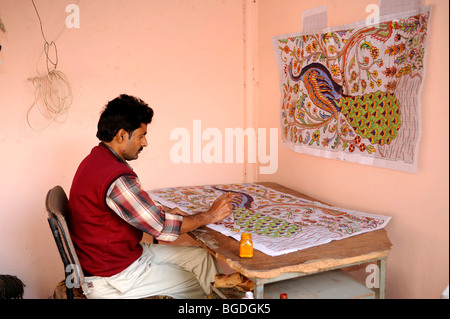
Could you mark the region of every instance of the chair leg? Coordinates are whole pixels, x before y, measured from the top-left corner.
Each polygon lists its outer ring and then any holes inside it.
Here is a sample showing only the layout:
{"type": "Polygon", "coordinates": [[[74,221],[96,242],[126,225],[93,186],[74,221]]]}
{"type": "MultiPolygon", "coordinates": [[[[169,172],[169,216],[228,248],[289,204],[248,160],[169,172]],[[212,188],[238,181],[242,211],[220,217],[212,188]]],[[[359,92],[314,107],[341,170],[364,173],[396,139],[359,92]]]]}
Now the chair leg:
{"type": "Polygon", "coordinates": [[[68,299],[74,299],[73,288],[70,288],[66,287],[67,300],[68,299]]]}

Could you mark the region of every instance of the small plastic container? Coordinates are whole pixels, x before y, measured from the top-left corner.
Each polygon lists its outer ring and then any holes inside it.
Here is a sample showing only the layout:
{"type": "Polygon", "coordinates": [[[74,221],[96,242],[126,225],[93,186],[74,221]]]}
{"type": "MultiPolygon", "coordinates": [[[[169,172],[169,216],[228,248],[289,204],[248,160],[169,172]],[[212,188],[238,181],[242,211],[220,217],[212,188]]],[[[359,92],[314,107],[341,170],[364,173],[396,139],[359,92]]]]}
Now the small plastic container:
{"type": "Polygon", "coordinates": [[[254,299],[253,292],[245,292],[245,296],[241,299],[254,299]]]}
{"type": "Polygon", "coordinates": [[[242,233],[239,248],[239,256],[242,258],[252,258],[253,256],[253,246],[252,237],[250,233],[242,233]]]}

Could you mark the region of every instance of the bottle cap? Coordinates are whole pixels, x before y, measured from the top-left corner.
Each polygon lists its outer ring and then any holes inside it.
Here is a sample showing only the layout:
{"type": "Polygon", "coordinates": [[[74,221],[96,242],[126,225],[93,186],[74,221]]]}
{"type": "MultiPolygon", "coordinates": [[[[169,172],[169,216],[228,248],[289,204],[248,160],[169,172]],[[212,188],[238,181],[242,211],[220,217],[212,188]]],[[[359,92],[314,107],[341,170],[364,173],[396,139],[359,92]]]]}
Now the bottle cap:
{"type": "Polygon", "coordinates": [[[245,297],[242,299],[254,299],[253,293],[251,291],[249,292],[245,292],[245,297]]]}
{"type": "Polygon", "coordinates": [[[280,295],[280,299],[288,299],[288,297],[287,293],[281,293],[280,295]]]}

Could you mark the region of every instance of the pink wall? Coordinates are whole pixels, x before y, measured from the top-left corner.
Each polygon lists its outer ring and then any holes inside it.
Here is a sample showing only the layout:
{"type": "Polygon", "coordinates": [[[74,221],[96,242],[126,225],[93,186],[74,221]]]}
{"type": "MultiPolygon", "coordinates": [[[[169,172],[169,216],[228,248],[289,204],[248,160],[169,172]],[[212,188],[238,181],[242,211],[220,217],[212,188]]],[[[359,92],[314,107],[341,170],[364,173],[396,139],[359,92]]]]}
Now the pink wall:
{"type": "MultiPolygon", "coordinates": [[[[448,283],[449,279],[449,137],[449,102],[448,87],[449,83],[448,46],[444,39],[448,39],[449,21],[448,0],[426,0],[424,5],[433,4],[426,64],[426,75],[422,93],[422,122],[423,134],[420,142],[418,174],[411,174],[299,154],[280,146],[279,153],[279,168],[277,174],[258,177],[262,180],[275,181],[337,206],[373,213],[389,215],[393,218],[386,228],[393,246],[387,265],[387,298],[438,298],[448,283]]],[[[279,105],[278,72],[271,43],[271,36],[302,31],[302,11],[327,4],[329,27],[364,20],[367,16],[365,7],[378,1],[347,0],[343,1],[322,0],[310,1],[282,0],[261,0],[259,8],[259,105],[258,114],[260,127],[273,127],[279,125],[279,109],[273,106],[279,105]]]]}
{"type": "MultiPolygon", "coordinates": [[[[221,129],[243,127],[243,79],[242,2],[236,1],[194,0],[190,1],[84,0],[80,2],[80,29],[65,29],[57,42],[59,57],[58,69],[68,76],[73,90],[74,100],[66,123],[52,125],[40,132],[31,131],[26,122],[26,113],[33,100],[34,88],[27,78],[36,76],[36,63],[42,49],[43,41],[34,9],[30,0],[0,0],[0,15],[8,31],[6,35],[0,34],[2,49],[0,53],[0,125],[1,129],[0,142],[1,153],[0,178],[0,274],[15,274],[26,283],[25,298],[48,298],[57,282],[63,278],[62,266],[46,220],[44,201],[47,191],[58,183],[68,191],[77,166],[98,141],[95,136],[99,113],[107,101],[122,93],[134,94],[149,103],[155,110],[154,120],[149,129],[149,146],[132,165],[146,188],[152,188],[184,184],[243,181],[243,164],[174,164],[170,158],[170,149],[176,142],[169,139],[172,130],[179,127],[186,129],[192,134],[193,119],[201,120],[203,129],[214,127],[221,129]]],[[[66,6],[78,0],[34,0],[43,22],[46,37],[51,41],[61,31],[69,14],[65,12],[66,6]]],[[[39,124],[39,118],[35,116],[35,124],[39,124]]]]}
{"type": "MultiPolygon", "coordinates": [[[[0,185],[0,274],[15,274],[25,281],[25,298],[47,298],[63,275],[62,266],[47,224],[43,201],[48,190],[57,183],[69,190],[73,175],[80,161],[98,141],[95,136],[99,112],[107,101],[122,93],[133,94],[145,100],[154,108],[156,115],[149,131],[149,146],[132,165],[147,188],[179,185],[254,180],[254,165],[205,163],[175,164],[170,160],[170,151],[175,142],[170,140],[170,133],[176,128],[186,128],[192,134],[193,120],[201,120],[202,128],[243,128],[254,125],[267,129],[279,127],[279,102],[278,75],[271,43],[272,36],[301,30],[301,11],[328,3],[329,26],[365,19],[365,7],[370,1],[348,0],[311,2],[288,0],[186,0],[182,1],[92,0],[80,2],[80,28],[64,30],[57,42],[59,57],[58,69],[68,75],[75,97],[65,124],[53,124],[43,131],[35,132],[27,126],[26,113],[33,101],[34,88],[27,79],[36,75],[36,63],[42,49],[43,42],[34,8],[29,0],[0,0],[0,15],[8,31],[6,35],[0,33],[0,108],[1,146],[0,185]]],[[[448,282],[448,136],[439,132],[448,132],[448,47],[443,47],[440,40],[448,38],[448,1],[434,0],[435,8],[432,18],[426,80],[423,92],[423,134],[420,146],[419,174],[409,174],[296,154],[280,147],[277,174],[256,176],[260,180],[272,180],[317,197],[332,204],[369,212],[390,214],[393,218],[387,229],[394,247],[388,262],[387,296],[393,298],[437,297],[448,282]]],[[[46,36],[50,41],[59,34],[69,13],[65,13],[66,6],[79,0],[35,0],[43,22],[46,36]]]]}

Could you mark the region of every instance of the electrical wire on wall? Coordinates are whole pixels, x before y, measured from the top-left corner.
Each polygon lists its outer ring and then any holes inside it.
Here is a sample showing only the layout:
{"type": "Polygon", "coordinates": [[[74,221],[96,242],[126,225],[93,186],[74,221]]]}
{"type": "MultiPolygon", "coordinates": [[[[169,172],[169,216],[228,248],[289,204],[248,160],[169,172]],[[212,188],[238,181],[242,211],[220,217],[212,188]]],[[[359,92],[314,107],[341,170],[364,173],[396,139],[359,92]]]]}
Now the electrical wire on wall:
{"type": "Polygon", "coordinates": [[[31,0],[39,20],[42,37],[45,41],[43,50],[37,61],[36,68],[38,76],[29,79],[35,87],[34,101],[27,113],[27,120],[28,124],[33,130],[38,131],[43,130],[53,122],[64,123],[67,119],[69,109],[72,103],[73,97],[71,87],[66,75],[57,69],[58,61],[58,54],[55,41],[61,36],[66,27],[64,27],[53,41],[48,42],[43,31],[43,25],[37,8],[33,0],[31,0]],[[34,127],[30,121],[30,112],[36,108],[48,120],[46,124],[38,128],[34,127]],[[46,74],[39,73],[39,63],[43,55],[45,55],[46,68],[47,70],[46,74]],[[53,58],[50,57],[52,52],[53,58]]]}
{"type": "Polygon", "coordinates": [[[6,33],[6,29],[0,17],[0,31],[3,31],[1,32],[6,33]]]}
{"type": "MultiPolygon", "coordinates": [[[[6,29],[0,17],[0,30],[2,33],[6,33],[6,29]]],[[[2,48],[2,47],[0,43],[0,52],[2,48]]],[[[0,59],[0,64],[2,63],[0,59]]]]}

